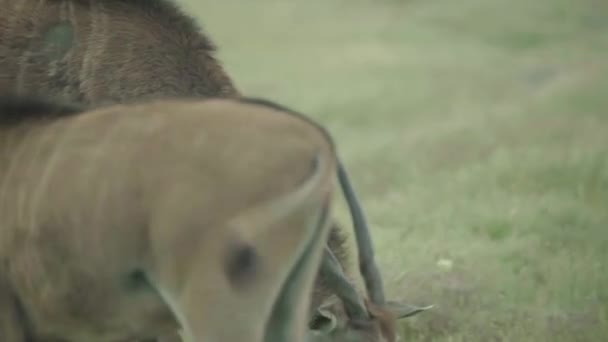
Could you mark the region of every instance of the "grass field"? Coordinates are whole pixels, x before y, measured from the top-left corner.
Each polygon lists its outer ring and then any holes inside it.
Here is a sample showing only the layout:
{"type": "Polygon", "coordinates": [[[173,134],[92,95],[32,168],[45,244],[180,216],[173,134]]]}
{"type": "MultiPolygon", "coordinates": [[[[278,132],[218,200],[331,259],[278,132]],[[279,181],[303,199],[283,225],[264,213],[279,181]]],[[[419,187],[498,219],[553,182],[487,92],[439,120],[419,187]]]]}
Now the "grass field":
{"type": "MultiPolygon", "coordinates": [[[[181,0],[197,17],[219,46],[219,56],[244,93],[269,98],[315,117],[332,131],[368,213],[388,294],[422,304],[435,304],[437,308],[401,324],[405,341],[608,341],[608,2],[601,0],[306,0],[227,0],[217,1],[181,0]]],[[[346,211],[341,207],[336,213],[346,221],[346,211]]]]}

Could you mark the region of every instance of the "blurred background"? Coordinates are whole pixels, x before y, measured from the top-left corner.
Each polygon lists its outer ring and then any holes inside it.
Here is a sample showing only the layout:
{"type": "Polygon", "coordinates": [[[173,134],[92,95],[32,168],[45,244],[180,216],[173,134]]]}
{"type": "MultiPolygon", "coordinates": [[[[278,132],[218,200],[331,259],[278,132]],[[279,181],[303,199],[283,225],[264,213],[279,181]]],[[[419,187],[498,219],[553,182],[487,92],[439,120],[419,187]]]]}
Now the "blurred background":
{"type": "MultiPolygon", "coordinates": [[[[435,309],[401,324],[405,341],[606,341],[608,333],[608,0],[255,0],[176,0],[192,13],[219,47],[218,56],[244,94],[268,98],[313,117],[330,129],[366,209],[389,296],[422,305],[435,304],[435,309]]],[[[348,224],[347,211],[340,205],[337,215],[348,224]]]]}

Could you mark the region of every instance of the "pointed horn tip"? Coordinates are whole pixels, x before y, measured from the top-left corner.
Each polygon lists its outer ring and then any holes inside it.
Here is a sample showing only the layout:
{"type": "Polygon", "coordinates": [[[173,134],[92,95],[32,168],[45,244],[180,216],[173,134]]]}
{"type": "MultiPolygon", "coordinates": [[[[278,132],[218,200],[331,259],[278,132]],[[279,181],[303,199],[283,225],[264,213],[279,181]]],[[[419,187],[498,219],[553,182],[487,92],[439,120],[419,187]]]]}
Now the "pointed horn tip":
{"type": "Polygon", "coordinates": [[[430,305],[423,307],[419,307],[415,308],[412,312],[401,318],[406,318],[414,316],[422,313],[432,309],[434,308],[434,305],[430,305]]]}
{"type": "Polygon", "coordinates": [[[411,317],[421,313],[435,308],[435,305],[433,304],[425,306],[421,306],[411,305],[406,303],[400,302],[389,301],[385,307],[390,310],[395,314],[397,319],[401,319],[411,317]]]}

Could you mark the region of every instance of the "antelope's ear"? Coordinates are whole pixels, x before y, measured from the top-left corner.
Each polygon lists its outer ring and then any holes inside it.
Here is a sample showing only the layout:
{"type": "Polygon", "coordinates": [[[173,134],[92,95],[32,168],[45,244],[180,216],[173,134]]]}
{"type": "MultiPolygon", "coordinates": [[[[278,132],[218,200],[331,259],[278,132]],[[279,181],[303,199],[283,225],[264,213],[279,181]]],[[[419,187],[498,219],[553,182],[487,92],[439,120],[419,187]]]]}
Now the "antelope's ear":
{"type": "Polygon", "coordinates": [[[312,330],[327,334],[333,332],[338,326],[338,320],[337,316],[330,311],[320,308],[314,312],[308,327],[312,330]]]}
{"type": "Polygon", "coordinates": [[[397,319],[401,319],[413,316],[417,314],[428,310],[434,307],[433,305],[422,307],[417,306],[409,304],[403,301],[386,301],[386,309],[390,311],[397,319]]]}
{"type": "Polygon", "coordinates": [[[339,312],[343,312],[343,307],[341,302],[336,295],[332,295],[325,299],[313,313],[309,323],[309,329],[315,332],[322,333],[326,335],[330,334],[337,330],[341,324],[345,324],[345,322],[340,322],[340,318],[345,319],[345,315],[340,315],[339,312]]]}

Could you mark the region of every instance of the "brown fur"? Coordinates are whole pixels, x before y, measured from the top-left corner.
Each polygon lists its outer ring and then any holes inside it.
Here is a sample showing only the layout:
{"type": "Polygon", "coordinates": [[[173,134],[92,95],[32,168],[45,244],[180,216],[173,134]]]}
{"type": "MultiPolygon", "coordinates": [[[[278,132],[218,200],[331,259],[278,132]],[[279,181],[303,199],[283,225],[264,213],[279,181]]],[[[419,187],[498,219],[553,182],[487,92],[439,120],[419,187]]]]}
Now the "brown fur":
{"type": "Polygon", "coordinates": [[[380,333],[385,339],[388,342],[395,342],[397,334],[397,318],[394,313],[389,310],[371,303],[369,300],[366,300],[366,304],[373,322],[377,327],[380,333]]]}
{"type": "MultiPolygon", "coordinates": [[[[329,236],[327,243],[330,250],[332,250],[343,267],[347,275],[351,271],[348,265],[349,260],[347,239],[341,227],[334,221],[332,221],[329,236]]],[[[320,272],[315,281],[315,286],[313,290],[311,304],[311,311],[316,309],[334,293],[329,286],[327,281],[320,272]]]]}
{"type": "Polygon", "coordinates": [[[215,57],[215,47],[209,38],[205,36],[194,20],[183,13],[169,0],[0,0],[0,91],[17,91],[25,95],[37,94],[90,105],[95,105],[171,96],[213,97],[222,96],[235,96],[239,94],[230,78],[215,57]]]}
{"type": "MultiPolygon", "coordinates": [[[[282,341],[302,341],[311,291],[329,226],[310,220],[328,208],[336,171],[336,157],[331,139],[321,127],[280,111],[236,101],[218,100],[153,101],[145,104],[107,107],[80,115],[72,108],[47,108],[52,117],[46,116],[40,103],[23,103],[24,120],[0,126],[0,328],[2,342],[107,342],[141,340],[175,330],[178,322],[194,340],[267,341],[265,334],[282,324],[269,325],[278,292],[283,294],[299,260],[305,260],[298,289],[285,303],[295,315],[282,341]]],[[[0,119],[12,116],[19,103],[0,104],[0,119]]]]}

